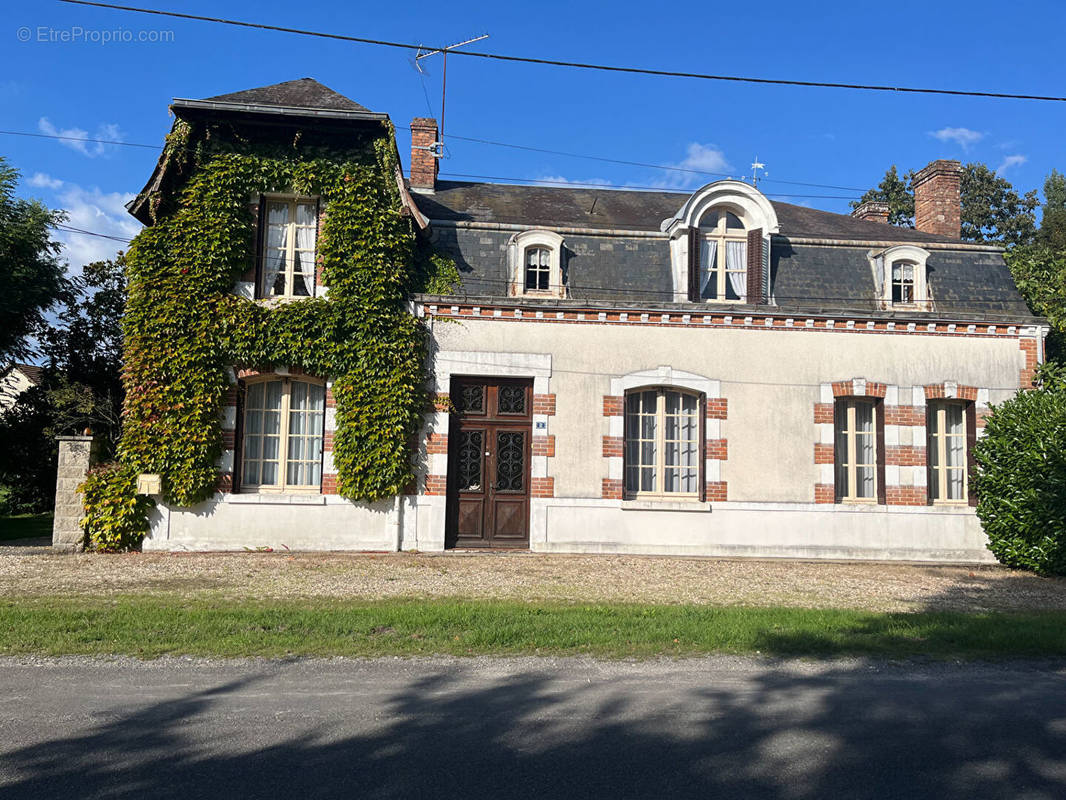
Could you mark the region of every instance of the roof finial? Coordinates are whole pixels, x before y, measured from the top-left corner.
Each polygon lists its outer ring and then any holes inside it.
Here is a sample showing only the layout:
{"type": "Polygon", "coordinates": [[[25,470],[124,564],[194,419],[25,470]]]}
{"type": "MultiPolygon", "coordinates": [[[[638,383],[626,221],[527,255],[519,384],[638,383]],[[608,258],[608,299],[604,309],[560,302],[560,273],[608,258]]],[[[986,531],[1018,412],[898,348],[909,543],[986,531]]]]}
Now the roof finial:
{"type": "Polygon", "coordinates": [[[756,156],[754,161],[751,166],[752,168],[752,183],[757,189],[759,177],[758,171],[763,169],[763,178],[767,174],[765,170],[765,164],[758,161],[758,157],[756,156]]]}

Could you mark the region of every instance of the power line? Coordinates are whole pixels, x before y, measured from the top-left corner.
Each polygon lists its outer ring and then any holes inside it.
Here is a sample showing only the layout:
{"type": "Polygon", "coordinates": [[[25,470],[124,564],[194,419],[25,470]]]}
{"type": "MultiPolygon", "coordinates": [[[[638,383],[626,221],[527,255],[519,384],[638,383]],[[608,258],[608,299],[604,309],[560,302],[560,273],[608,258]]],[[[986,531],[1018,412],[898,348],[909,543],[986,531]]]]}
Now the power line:
{"type": "Polygon", "coordinates": [[[51,227],[57,230],[108,239],[129,244],[133,240],[129,238],[122,237],[90,231],[62,224],[56,224],[51,227]]]}
{"type": "MultiPolygon", "coordinates": [[[[808,81],[699,73],[516,56],[497,53],[459,50],[448,50],[450,54],[498,61],[663,77],[802,87],[848,89],[852,90],[907,93],[1041,101],[1066,102],[1066,97],[981,91],[831,82],[808,81]]],[[[80,0],[60,0],[66,3],[161,16],[301,35],[333,40],[412,50],[426,49],[425,45],[328,33],[295,28],[159,10],[80,0]]]]}

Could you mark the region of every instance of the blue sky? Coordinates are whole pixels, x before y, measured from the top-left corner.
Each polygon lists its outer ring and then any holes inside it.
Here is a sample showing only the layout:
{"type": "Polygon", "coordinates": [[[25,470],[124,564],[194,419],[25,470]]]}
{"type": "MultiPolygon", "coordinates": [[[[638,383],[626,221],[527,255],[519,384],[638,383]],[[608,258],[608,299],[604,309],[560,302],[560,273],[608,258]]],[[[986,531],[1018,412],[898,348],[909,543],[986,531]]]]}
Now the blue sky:
{"type": "MultiPolygon", "coordinates": [[[[659,165],[678,165],[741,177],[756,156],[768,166],[767,193],[832,196],[777,198],[840,212],[894,162],[906,171],[938,158],[984,161],[1023,190],[1039,188],[1051,167],[1066,170],[1062,141],[1066,104],[765,86],[601,73],[453,57],[449,61],[446,130],[458,135],[659,165]],[[853,187],[847,190],[792,186],[777,179],[853,187]]],[[[1063,95],[1061,33],[1066,23],[1066,3],[918,2],[719,3],[687,7],[640,3],[322,2],[143,0],[150,7],[384,39],[443,45],[488,31],[484,50],[518,55],[724,74],[1063,95]]],[[[413,117],[440,113],[440,59],[420,79],[405,51],[76,6],[46,0],[30,3],[1,0],[6,71],[0,79],[0,129],[159,144],[171,125],[167,105],[173,97],[198,98],[309,76],[404,125],[413,117]],[[77,32],[167,31],[167,42],[60,41],[77,32]]],[[[158,154],[151,149],[0,135],[0,152],[23,173],[22,194],[68,209],[75,227],[131,237],[139,227],[121,207],[146,182],[158,154]]],[[[550,179],[690,189],[711,178],[451,140],[441,172],[523,179],[550,179]]],[[[116,242],[62,233],[72,266],[114,253],[116,242]]],[[[399,146],[406,159],[410,140],[401,128],[399,146]]]]}

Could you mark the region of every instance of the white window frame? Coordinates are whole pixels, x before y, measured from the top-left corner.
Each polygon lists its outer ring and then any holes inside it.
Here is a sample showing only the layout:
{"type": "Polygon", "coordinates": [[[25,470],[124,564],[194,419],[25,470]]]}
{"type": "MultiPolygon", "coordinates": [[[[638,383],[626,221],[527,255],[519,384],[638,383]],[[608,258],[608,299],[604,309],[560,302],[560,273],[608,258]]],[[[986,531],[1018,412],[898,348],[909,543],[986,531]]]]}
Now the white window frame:
{"type": "Polygon", "coordinates": [[[316,196],[305,196],[286,194],[266,194],[262,196],[259,212],[262,230],[258,256],[256,297],[263,300],[299,300],[318,295],[317,259],[320,209],[320,199],[316,196]],[[277,296],[269,293],[270,287],[265,286],[268,249],[269,207],[271,203],[278,204],[287,204],[289,208],[289,220],[286,224],[285,245],[285,292],[277,296]],[[298,205],[314,204],[314,245],[310,252],[312,283],[311,292],[307,295],[298,295],[294,293],[296,274],[294,269],[297,235],[296,209],[298,205]]]}
{"type": "Polygon", "coordinates": [[[969,505],[969,467],[968,416],[970,410],[964,401],[941,400],[929,400],[927,404],[927,460],[931,479],[929,483],[929,497],[934,505],[969,505]],[[947,467],[948,437],[957,437],[962,439],[962,466],[947,467]],[[948,433],[946,429],[947,409],[951,405],[961,410],[961,433],[948,433]],[[958,498],[948,498],[949,482],[949,471],[962,470],[962,496],[958,498]],[[930,457],[934,447],[937,452],[936,467],[930,457]],[[934,415],[936,419],[935,429],[929,422],[934,415]]]}
{"type": "Polygon", "coordinates": [[[840,502],[862,504],[878,504],[878,461],[879,457],[877,440],[879,403],[873,400],[862,397],[841,397],[836,401],[844,414],[834,416],[843,417],[844,430],[834,430],[834,459],[842,457],[838,447],[837,437],[843,434],[845,445],[843,468],[845,479],[845,491],[840,496],[840,502]],[[856,429],[856,409],[859,404],[871,407],[871,444],[872,462],[857,464],[858,436],[863,434],[856,429]],[[859,467],[870,467],[873,471],[873,493],[872,497],[858,496],[857,491],[857,471],[859,467]]]}
{"type": "MultiPolygon", "coordinates": [[[[325,399],[326,385],[324,381],[307,376],[292,376],[269,374],[246,379],[244,383],[245,397],[249,388],[254,385],[278,382],[282,384],[279,431],[278,438],[278,455],[276,459],[269,459],[277,464],[279,482],[272,484],[245,483],[243,479],[247,453],[246,439],[248,435],[247,416],[249,409],[247,402],[242,405],[242,437],[240,453],[240,462],[237,467],[240,478],[240,490],[257,493],[321,493],[322,464],[319,469],[319,482],[315,484],[288,484],[287,479],[288,455],[290,432],[291,390],[294,383],[304,383],[322,387],[323,393],[322,427],[318,434],[321,443],[320,451],[324,450],[325,438],[325,399]]],[[[252,460],[264,462],[269,460],[260,457],[252,460]]]]}
{"type": "MultiPolygon", "coordinates": [[[[655,429],[655,465],[629,464],[628,459],[624,459],[623,487],[624,497],[629,500],[698,500],[701,495],[699,481],[704,480],[705,438],[700,436],[702,416],[705,412],[704,394],[674,386],[646,386],[627,390],[623,398],[623,448],[627,450],[630,442],[628,435],[630,414],[629,407],[629,397],[647,392],[656,392],[655,429]],[[694,398],[696,402],[696,435],[695,442],[697,450],[695,467],[696,472],[697,490],[693,492],[669,491],[665,489],[665,477],[667,469],[670,465],[666,464],[666,399],[668,392],[694,398]],[[638,469],[638,487],[640,469],[646,466],[655,466],[655,490],[632,490],[628,488],[628,470],[634,466],[638,469]]],[[[681,464],[672,467],[685,469],[681,464]]]]}
{"type": "Polygon", "coordinates": [[[561,298],[566,296],[566,288],[563,276],[562,264],[564,240],[560,234],[548,230],[538,229],[520,232],[511,237],[508,248],[508,256],[510,271],[510,295],[515,296],[523,296],[553,298],[561,298]],[[549,254],[549,286],[547,290],[526,288],[526,268],[528,253],[530,249],[546,249],[549,254]]]}
{"type": "Polygon", "coordinates": [[[699,227],[700,262],[699,284],[702,290],[704,273],[711,267],[703,263],[703,243],[712,241],[716,242],[715,261],[712,280],[715,280],[716,298],[700,298],[700,302],[711,303],[734,304],[747,302],[748,268],[748,225],[740,209],[724,206],[715,206],[708,209],[701,218],[701,227],[703,218],[712,213],[718,213],[717,225],[713,228],[699,227]],[[741,242],[745,244],[743,270],[727,270],[727,242],[741,242]],[[738,299],[730,299],[726,297],[730,271],[743,273],[743,291],[738,299]],[[727,228],[729,214],[739,219],[742,227],[739,232],[734,228],[727,228]]]}
{"type": "Polygon", "coordinates": [[[884,309],[902,309],[924,311],[932,310],[932,302],[928,291],[927,268],[928,250],[912,245],[902,245],[889,248],[882,251],[870,251],[868,255],[878,288],[881,305],[884,309]],[[910,302],[893,302],[893,266],[899,262],[913,265],[913,283],[914,297],[910,302]]]}

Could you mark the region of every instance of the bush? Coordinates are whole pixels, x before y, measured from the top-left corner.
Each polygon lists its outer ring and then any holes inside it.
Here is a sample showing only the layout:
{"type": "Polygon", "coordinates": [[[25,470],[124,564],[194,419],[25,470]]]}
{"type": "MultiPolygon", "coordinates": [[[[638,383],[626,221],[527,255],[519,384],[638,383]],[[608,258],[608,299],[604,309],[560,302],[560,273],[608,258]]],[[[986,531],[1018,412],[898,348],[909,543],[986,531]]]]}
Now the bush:
{"type": "Polygon", "coordinates": [[[89,549],[107,552],[133,549],[139,546],[149,529],[148,511],[154,503],[150,498],[136,493],[137,472],[131,468],[117,463],[110,463],[92,469],[79,489],[83,492],[86,515],[81,521],[89,549]]]}
{"type": "Polygon", "coordinates": [[[1002,564],[1046,574],[1066,574],[1066,368],[1049,363],[1039,370],[1036,389],[1020,392],[1013,398],[995,407],[975,448],[977,467],[974,484],[979,499],[977,512],[989,540],[989,548],[1002,564]]]}

